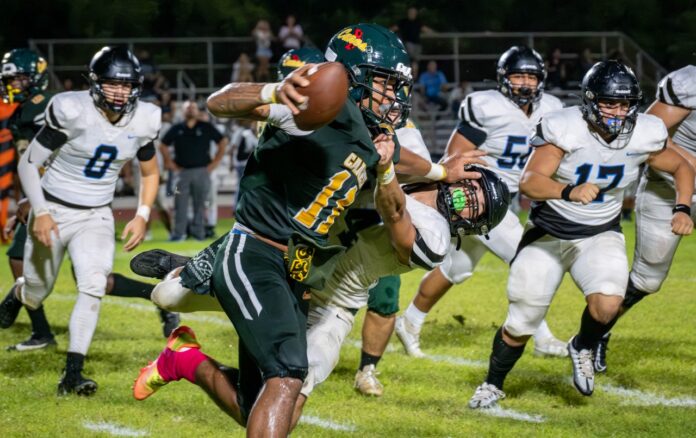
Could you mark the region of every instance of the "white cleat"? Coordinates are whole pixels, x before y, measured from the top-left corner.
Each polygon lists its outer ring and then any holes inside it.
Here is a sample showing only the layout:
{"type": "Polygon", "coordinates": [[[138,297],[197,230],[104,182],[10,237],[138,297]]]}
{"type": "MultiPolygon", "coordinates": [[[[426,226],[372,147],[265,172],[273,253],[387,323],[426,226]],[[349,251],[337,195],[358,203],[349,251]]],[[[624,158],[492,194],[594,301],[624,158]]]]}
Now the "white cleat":
{"type": "Polygon", "coordinates": [[[574,336],[568,343],[567,347],[572,364],[573,374],[573,381],[574,385],[579,392],[586,396],[592,395],[594,388],[594,376],[593,355],[593,351],[589,349],[576,350],[573,346],[574,336]]]}
{"type": "Polygon", "coordinates": [[[569,356],[567,343],[560,340],[554,337],[538,340],[534,339],[534,356],[565,357],[569,356]]]}
{"type": "Polygon", "coordinates": [[[369,396],[382,397],[384,389],[383,386],[376,376],[379,374],[376,370],[374,365],[365,365],[362,370],[358,370],[355,377],[354,388],[363,395],[369,396]]]}
{"type": "Polygon", "coordinates": [[[407,355],[418,358],[422,358],[427,357],[420,348],[419,331],[402,316],[396,317],[395,327],[395,331],[398,338],[400,340],[406,351],[407,355]]]}
{"type": "Polygon", "coordinates": [[[478,386],[474,394],[471,398],[468,404],[471,409],[484,409],[491,408],[497,405],[498,400],[501,400],[505,398],[505,393],[494,385],[485,382],[479,386],[478,386]]]}

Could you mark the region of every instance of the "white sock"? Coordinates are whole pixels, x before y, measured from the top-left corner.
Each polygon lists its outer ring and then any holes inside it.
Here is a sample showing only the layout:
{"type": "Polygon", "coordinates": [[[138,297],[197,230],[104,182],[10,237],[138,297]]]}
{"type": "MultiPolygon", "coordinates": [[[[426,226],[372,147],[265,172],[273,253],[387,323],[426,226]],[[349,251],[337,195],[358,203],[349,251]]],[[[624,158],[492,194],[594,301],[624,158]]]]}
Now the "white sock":
{"type": "Polygon", "coordinates": [[[412,326],[415,330],[419,333],[421,328],[424,323],[427,313],[421,311],[411,302],[405,312],[404,315],[406,319],[412,326]]]}
{"type": "Polygon", "coordinates": [[[79,293],[69,322],[69,336],[70,338],[68,352],[77,353],[86,355],[96,328],[100,309],[101,299],[84,293],[79,293]]]}
{"type": "Polygon", "coordinates": [[[538,341],[543,341],[551,339],[554,337],[547,323],[544,318],[536,331],[533,336],[535,341],[540,340],[538,341]]]}

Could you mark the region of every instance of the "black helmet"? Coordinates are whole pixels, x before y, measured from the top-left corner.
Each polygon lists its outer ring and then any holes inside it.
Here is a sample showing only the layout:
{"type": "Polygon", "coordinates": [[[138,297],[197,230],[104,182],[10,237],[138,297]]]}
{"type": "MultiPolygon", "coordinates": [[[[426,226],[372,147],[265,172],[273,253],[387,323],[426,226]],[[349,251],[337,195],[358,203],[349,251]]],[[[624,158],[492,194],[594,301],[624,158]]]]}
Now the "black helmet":
{"type": "Polygon", "coordinates": [[[541,99],[543,92],[544,84],[547,74],[544,62],[540,54],[531,48],[524,46],[513,46],[501,55],[497,64],[497,76],[498,90],[520,107],[530,103],[536,103],[541,99]],[[532,89],[525,87],[520,88],[514,94],[512,85],[509,80],[508,76],[514,73],[527,73],[535,75],[538,79],[538,83],[536,89],[532,89]]]}
{"type": "Polygon", "coordinates": [[[93,56],[89,66],[90,93],[96,105],[100,108],[117,113],[126,114],[133,110],[141,93],[143,78],[139,61],[131,51],[122,46],[105,46],[93,56]],[[125,104],[118,104],[112,103],[107,100],[102,87],[103,82],[124,82],[132,85],[131,92],[125,104]]]}
{"type": "Polygon", "coordinates": [[[451,236],[461,238],[469,234],[486,235],[501,222],[507,212],[511,197],[507,185],[492,171],[483,167],[471,166],[469,170],[481,173],[481,178],[476,180],[481,188],[485,199],[485,209],[484,213],[479,213],[481,209],[472,180],[466,179],[454,184],[437,182],[438,192],[437,203],[438,211],[447,219],[450,226],[451,236]],[[470,218],[466,219],[461,217],[460,213],[465,208],[469,208],[471,212],[470,218]],[[463,193],[452,190],[451,185],[461,184],[463,193]],[[467,199],[457,199],[463,195],[467,199]]]}
{"type": "Polygon", "coordinates": [[[581,87],[582,97],[582,103],[581,107],[584,119],[599,132],[615,137],[621,135],[630,136],[634,128],[638,113],[638,107],[642,98],[642,92],[638,81],[632,70],[627,66],[615,60],[597,62],[584,76],[581,87]],[[599,107],[599,100],[610,101],[628,100],[629,104],[629,110],[624,119],[614,118],[605,121],[599,107]]]}

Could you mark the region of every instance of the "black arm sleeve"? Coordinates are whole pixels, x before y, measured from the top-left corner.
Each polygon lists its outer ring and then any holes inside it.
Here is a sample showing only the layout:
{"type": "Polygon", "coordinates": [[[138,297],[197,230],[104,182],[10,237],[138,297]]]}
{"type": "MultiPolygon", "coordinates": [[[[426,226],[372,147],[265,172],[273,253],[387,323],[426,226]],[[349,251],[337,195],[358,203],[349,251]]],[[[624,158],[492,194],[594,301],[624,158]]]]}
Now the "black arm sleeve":
{"type": "Polygon", "coordinates": [[[151,141],[142,147],[138,150],[136,155],[139,161],[148,161],[154,157],[156,153],[154,143],[151,141]]]}
{"type": "Polygon", "coordinates": [[[473,126],[465,120],[461,120],[457,127],[457,132],[463,136],[472,143],[478,147],[485,142],[487,136],[486,132],[478,128],[473,126]]]}
{"type": "Polygon", "coordinates": [[[36,141],[46,148],[53,151],[57,149],[67,142],[67,135],[60,131],[52,128],[48,125],[44,125],[36,136],[35,139],[36,141]]]}

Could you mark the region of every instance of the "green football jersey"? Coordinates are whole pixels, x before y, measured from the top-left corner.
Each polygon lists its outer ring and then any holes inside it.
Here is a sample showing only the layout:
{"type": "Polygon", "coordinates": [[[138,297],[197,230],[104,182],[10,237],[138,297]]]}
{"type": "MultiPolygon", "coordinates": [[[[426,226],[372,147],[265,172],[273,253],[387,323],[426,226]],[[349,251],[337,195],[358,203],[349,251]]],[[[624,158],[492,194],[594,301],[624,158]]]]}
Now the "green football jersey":
{"type": "Polygon", "coordinates": [[[354,102],[347,101],[342,110],[333,122],[307,135],[291,135],[276,126],[267,125],[263,131],[258,146],[248,162],[241,182],[236,217],[240,223],[276,241],[285,243],[295,232],[321,246],[326,245],[329,231],[337,217],[353,203],[359,190],[372,186],[376,175],[375,166],[379,158],[360,111],[354,102]]]}
{"type": "Polygon", "coordinates": [[[10,128],[12,132],[14,141],[18,148],[18,151],[21,155],[28,144],[38,132],[44,124],[44,112],[50,100],[55,93],[51,92],[42,91],[30,97],[24,102],[20,106],[15,112],[10,122],[10,128]]]}

